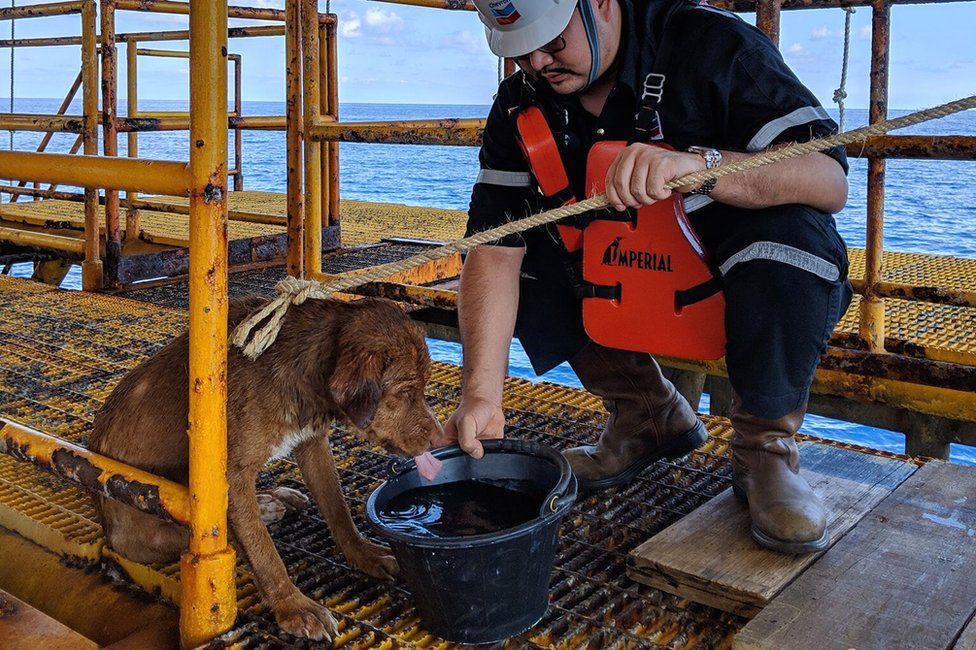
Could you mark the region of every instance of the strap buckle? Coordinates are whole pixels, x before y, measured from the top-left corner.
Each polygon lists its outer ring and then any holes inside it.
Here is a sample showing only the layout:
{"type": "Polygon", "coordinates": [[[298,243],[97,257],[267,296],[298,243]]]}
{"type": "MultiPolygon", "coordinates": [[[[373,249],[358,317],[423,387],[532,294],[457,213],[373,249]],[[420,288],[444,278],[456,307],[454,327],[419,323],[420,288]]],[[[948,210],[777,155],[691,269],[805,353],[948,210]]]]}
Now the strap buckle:
{"type": "Polygon", "coordinates": [[[641,101],[645,102],[650,98],[655,104],[660,102],[663,97],[663,92],[666,75],[652,72],[646,76],[643,86],[643,91],[641,101]]]}

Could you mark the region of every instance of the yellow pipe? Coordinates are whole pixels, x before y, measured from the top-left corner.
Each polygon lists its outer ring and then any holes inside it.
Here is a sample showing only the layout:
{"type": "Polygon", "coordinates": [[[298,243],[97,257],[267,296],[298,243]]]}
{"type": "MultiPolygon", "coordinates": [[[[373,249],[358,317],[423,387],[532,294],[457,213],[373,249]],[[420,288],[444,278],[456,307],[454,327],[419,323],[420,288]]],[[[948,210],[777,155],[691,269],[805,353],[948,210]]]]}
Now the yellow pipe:
{"type": "Polygon", "coordinates": [[[181,560],[181,645],[194,648],[230,628],[236,618],[235,553],[228,545],[227,518],[228,502],[226,392],[227,348],[227,85],[227,0],[190,0],[190,170],[191,174],[189,272],[189,451],[190,543],[181,560]]]}
{"type": "Polygon", "coordinates": [[[84,255],[85,250],[85,240],[80,238],[56,235],[42,232],[38,232],[6,227],[0,227],[0,240],[18,245],[47,250],[55,250],[78,256],[84,255]]]}
{"type": "Polygon", "coordinates": [[[49,3],[45,4],[0,9],[0,20],[20,19],[27,18],[66,15],[80,13],[83,11],[83,0],[73,0],[75,1],[49,3]]]}
{"type": "MultiPolygon", "coordinates": [[[[81,73],[83,101],[83,115],[84,127],[82,137],[85,155],[98,156],[98,126],[99,122],[98,95],[97,9],[95,0],[85,0],[82,10],[82,68],[81,73]]],[[[91,291],[101,289],[103,285],[103,270],[100,251],[99,200],[97,188],[86,188],[84,192],[85,196],[85,223],[84,227],[85,255],[82,265],[82,290],[91,291]]]]}
{"type": "Polygon", "coordinates": [[[322,188],[321,145],[308,137],[310,127],[320,116],[320,83],[318,25],[317,0],[302,0],[302,21],[301,34],[303,70],[305,139],[304,143],[305,199],[304,263],[306,276],[321,271],[322,215],[322,188]]]}
{"type": "Polygon", "coordinates": [[[188,522],[190,509],[187,489],[180,484],[91,451],[74,444],[11,421],[0,419],[0,450],[11,453],[18,457],[26,457],[33,463],[106,495],[120,500],[152,514],[160,515],[184,524],[188,522]],[[115,485],[121,482],[126,486],[122,489],[109,490],[110,484],[115,485]],[[87,467],[100,471],[97,475],[84,471],[87,467]],[[143,487],[156,489],[142,491],[143,487]],[[158,495],[158,506],[154,500],[158,495]]]}
{"type": "Polygon", "coordinates": [[[0,151],[0,177],[15,180],[27,180],[95,188],[122,189],[173,196],[184,196],[188,195],[189,175],[187,165],[181,162],[139,159],[134,160],[97,156],[7,151],[0,151]]]}
{"type": "Polygon", "coordinates": [[[183,51],[169,50],[146,48],[141,48],[137,50],[137,55],[167,58],[172,58],[189,59],[189,51],[183,51]]]}

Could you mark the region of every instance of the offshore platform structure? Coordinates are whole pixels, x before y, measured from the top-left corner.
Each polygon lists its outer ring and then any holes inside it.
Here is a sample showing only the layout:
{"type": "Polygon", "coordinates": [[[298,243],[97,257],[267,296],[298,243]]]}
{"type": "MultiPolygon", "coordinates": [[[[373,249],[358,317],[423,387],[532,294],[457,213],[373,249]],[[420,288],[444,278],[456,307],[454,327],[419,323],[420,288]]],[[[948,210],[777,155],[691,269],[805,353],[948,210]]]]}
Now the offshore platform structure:
{"type": "MultiPolygon", "coordinates": [[[[0,40],[0,48],[81,46],[81,69],[56,115],[0,114],[0,130],[44,132],[36,152],[0,151],[0,191],[11,198],[0,206],[0,260],[6,273],[16,262],[33,262],[36,283],[0,276],[0,298],[6,317],[0,329],[0,495],[0,589],[15,592],[102,646],[125,639],[149,646],[175,632],[175,615],[167,607],[128,600],[90,576],[77,576],[8,530],[73,562],[105,568],[179,606],[179,639],[186,648],[208,643],[283,645],[244,567],[238,567],[226,534],[226,313],[229,293],[268,292],[284,274],[321,281],[401,257],[464,234],[462,212],[339,200],[339,141],[470,146],[479,144],[485,120],[457,119],[345,123],[339,119],[336,15],[320,12],[315,0],[285,0],[285,9],[228,6],[226,0],[69,0],[0,10],[0,21],[78,15],[81,35],[0,40]],[[190,476],[186,487],[90,452],[84,447],[91,417],[119,378],[189,325],[190,337],[190,476]],[[190,546],[178,567],[151,567],[130,562],[106,548],[86,495],[77,485],[190,527],[190,546]],[[285,39],[286,115],[243,115],[241,100],[242,56],[228,51],[228,38],[281,37],[285,39]],[[143,112],[138,105],[138,60],[142,55],[190,60],[189,112],[143,112]],[[286,193],[245,191],[241,134],[249,129],[283,131],[288,145],[286,193]],[[139,133],[189,130],[187,163],[139,158],[139,133]],[[118,12],[187,14],[189,30],[122,33],[115,26],[118,12]],[[56,291],[71,264],[81,264],[83,292],[56,291]],[[117,75],[122,44],[127,72],[127,111],[119,116],[117,75]],[[53,133],[78,135],[69,155],[46,152],[53,133]],[[28,562],[72,597],[46,596],[28,562]],[[109,601],[131,613],[130,620],[95,613],[109,601]],[[146,44],[187,40],[190,51],[150,48],[146,44]],[[228,111],[228,65],[234,65],[234,103],[228,111]],[[249,19],[260,24],[228,28],[228,18],[249,19]],[[82,115],[67,113],[80,90],[82,115]],[[127,134],[126,157],[119,156],[119,138],[127,134]],[[234,132],[233,159],[227,156],[229,132],[234,132]],[[58,190],[59,184],[84,188],[84,192],[58,190]]],[[[851,276],[859,295],[838,327],[816,375],[810,411],[906,433],[906,464],[948,457],[949,443],[976,444],[976,260],[882,250],[886,158],[976,160],[976,136],[935,136],[878,136],[848,148],[849,155],[868,158],[867,245],[851,252],[851,276]]],[[[660,464],[611,501],[595,499],[582,502],[557,558],[552,613],[519,641],[524,645],[725,646],[754,612],[686,601],[627,581],[627,553],[728,486],[728,385],[722,364],[663,358],[695,405],[704,387],[711,394],[710,442],[687,460],[660,464]]],[[[423,631],[402,589],[379,586],[349,570],[313,515],[276,529],[275,540],[299,587],[340,613],[340,645],[444,645],[423,631]]],[[[573,389],[509,380],[504,404],[516,433],[561,447],[594,438],[605,415],[594,397],[573,389]]],[[[757,24],[777,43],[781,9],[870,7],[872,13],[870,122],[887,118],[890,12],[903,0],[715,0],[711,5],[757,15],[757,24]]],[[[354,290],[402,302],[433,336],[456,339],[456,282],[461,260],[456,256],[354,290]]],[[[344,485],[351,498],[362,499],[383,475],[386,459],[360,442],[335,442],[344,485]]],[[[449,364],[435,364],[429,397],[443,417],[459,400],[460,372],[449,364]]],[[[300,480],[288,459],[271,464],[261,480],[270,484],[300,480]]],[[[383,0],[405,5],[473,11],[465,0],[383,0]]],[[[954,640],[976,637],[968,615],[952,634],[954,640]]]]}

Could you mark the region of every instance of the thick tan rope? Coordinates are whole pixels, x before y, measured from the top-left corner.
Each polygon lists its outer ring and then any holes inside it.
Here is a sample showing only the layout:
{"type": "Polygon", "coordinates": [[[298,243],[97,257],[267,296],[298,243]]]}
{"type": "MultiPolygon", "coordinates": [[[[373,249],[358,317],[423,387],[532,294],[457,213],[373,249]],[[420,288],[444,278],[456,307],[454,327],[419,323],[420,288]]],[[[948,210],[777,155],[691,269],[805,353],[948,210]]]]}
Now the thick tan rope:
{"type": "MultiPolygon", "coordinates": [[[[346,273],[327,283],[289,277],[278,283],[276,289],[280,295],[263,308],[250,316],[237,327],[232,336],[232,343],[241,348],[248,357],[256,358],[275,341],[287,308],[293,304],[301,304],[310,298],[321,299],[394,275],[504,237],[589,211],[607,208],[609,203],[604,193],[580,202],[551,210],[505,224],[395,262],[373,267],[363,272],[346,273]]],[[[749,158],[683,176],[666,184],[667,190],[698,183],[858,141],[976,107],[976,95],[925,110],[835,135],[764,152],[749,158]]]]}

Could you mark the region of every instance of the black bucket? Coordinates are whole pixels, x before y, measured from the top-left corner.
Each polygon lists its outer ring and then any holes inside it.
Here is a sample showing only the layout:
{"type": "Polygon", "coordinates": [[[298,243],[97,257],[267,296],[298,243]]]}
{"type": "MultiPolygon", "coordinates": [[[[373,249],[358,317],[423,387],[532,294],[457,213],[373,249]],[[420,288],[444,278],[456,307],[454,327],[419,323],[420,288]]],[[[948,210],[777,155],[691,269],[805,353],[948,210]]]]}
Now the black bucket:
{"type": "Polygon", "coordinates": [[[444,465],[431,483],[421,479],[412,460],[391,463],[388,479],[371,494],[366,505],[367,518],[374,529],[390,543],[421,618],[429,631],[449,641],[473,644],[501,641],[531,628],[546,614],[549,602],[548,592],[560,522],[577,497],[577,482],[566,459],[553,448],[529,441],[493,440],[484,442],[485,456],[477,461],[455,446],[432,452],[444,465]],[[459,537],[431,537],[415,535],[388,528],[378,515],[394,497],[417,487],[473,480],[502,482],[513,479],[535,483],[545,497],[538,517],[518,526],[487,534],[459,537]]]}

